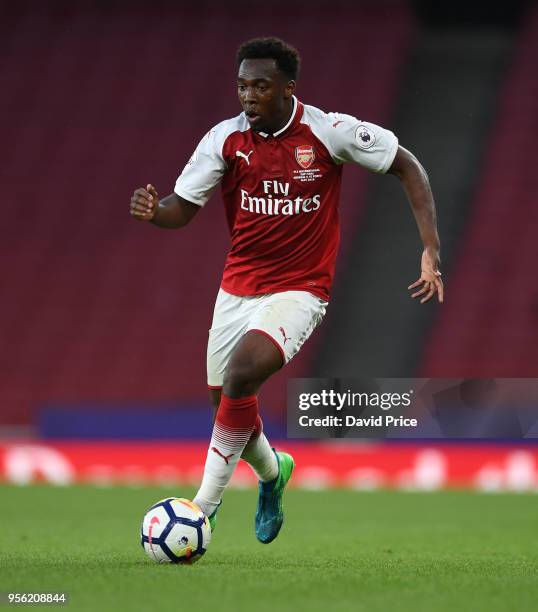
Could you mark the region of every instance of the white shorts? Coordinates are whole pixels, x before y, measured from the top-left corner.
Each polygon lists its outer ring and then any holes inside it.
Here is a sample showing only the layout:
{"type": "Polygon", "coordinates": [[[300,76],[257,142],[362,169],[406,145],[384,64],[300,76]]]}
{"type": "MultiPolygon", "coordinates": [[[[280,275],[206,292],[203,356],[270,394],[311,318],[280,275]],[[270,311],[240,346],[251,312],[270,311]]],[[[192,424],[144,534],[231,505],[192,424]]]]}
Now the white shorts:
{"type": "Polygon", "coordinates": [[[284,363],[289,362],[323,319],[328,302],[306,291],[289,291],[257,296],[234,296],[220,289],[216,301],[212,324],[209,334],[207,357],[208,387],[213,388],[220,388],[223,383],[224,372],[233,351],[244,334],[251,330],[255,330],[267,336],[282,353],[284,363]]]}

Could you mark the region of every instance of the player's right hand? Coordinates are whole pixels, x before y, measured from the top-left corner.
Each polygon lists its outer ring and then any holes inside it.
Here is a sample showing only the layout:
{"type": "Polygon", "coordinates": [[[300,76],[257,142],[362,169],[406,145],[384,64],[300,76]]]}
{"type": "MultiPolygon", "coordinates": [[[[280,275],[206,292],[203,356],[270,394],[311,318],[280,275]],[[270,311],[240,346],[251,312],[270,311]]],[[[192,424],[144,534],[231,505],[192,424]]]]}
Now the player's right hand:
{"type": "Polygon", "coordinates": [[[137,188],[134,192],[130,202],[130,214],[136,219],[142,221],[151,221],[156,214],[159,200],[157,192],[154,186],[149,184],[145,188],[137,188]]]}

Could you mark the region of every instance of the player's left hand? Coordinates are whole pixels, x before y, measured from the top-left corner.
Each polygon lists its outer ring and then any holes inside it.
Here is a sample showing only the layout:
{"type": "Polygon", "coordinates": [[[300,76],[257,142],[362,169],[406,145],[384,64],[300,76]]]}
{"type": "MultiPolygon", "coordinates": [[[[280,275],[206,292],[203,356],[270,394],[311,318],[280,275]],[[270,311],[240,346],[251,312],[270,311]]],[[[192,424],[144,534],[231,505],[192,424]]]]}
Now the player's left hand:
{"type": "Polygon", "coordinates": [[[439,269],[439,251],[430,247],[428,247],[423,250],[421,261],[421,273],[420,278],[408,287],[409,291],[419,287],[421,288],[410,296],[413,298],[423,296],[420,301],[421,304],[428,301],[437,293],[439,303],[442,303],[444,298],[444,290],[439,269]]]}

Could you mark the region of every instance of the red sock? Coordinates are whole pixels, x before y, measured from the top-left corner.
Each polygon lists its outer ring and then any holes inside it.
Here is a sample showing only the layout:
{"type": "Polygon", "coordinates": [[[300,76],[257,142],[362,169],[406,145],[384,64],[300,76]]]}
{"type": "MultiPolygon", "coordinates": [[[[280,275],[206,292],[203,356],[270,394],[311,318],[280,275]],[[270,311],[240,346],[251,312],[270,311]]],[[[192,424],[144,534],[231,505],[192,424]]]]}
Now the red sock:
{"type": "Polygon", "coordinates": [[[229,398],[223,392],[217,413],[207,457],[201,486],[194,500],[209,516],[220,502],[224,489],[229,481],[243,451],[250,438],[256,424],[258,412],[257,397],[253,396],[237,399],[229,398]]]}
{"type": "Polygon", "coordinates": [[[254,427],[254,428],[248,442],[249,443],[253,441],[260,436],[263,431],[263,422],[259,414],[258,413],[254,427]]]}
{"type": "Polygon", "coordinates": [[[243,398],[235,399],[229,397],[222,393],[219,407],[217,411],[213,436],[217,433],[223,444],[234,443],[245,437],[246,432],[248,432],[247,442],[256,427],[258,418],[259,420],[257,398],[255,395],[243,398]]]}

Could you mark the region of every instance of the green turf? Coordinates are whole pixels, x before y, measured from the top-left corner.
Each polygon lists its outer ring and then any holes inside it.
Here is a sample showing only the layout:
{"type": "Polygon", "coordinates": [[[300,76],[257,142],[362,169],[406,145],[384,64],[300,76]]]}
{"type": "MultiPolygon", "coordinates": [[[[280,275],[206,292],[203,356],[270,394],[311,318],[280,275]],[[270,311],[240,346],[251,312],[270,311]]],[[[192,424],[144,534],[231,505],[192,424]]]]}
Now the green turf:
{"type": "Polygon", "coordinates": [[[0,557],[0,591],[67,591],[70,596],[69,610],[103,610],[244,611],[392,611],[400,610],[436,612],[447,610],[498,611],[537,610],[538,595],[538,497],[534,495],[494,495],[459,492],[421,493],[329,491],[323,492],[288,491],[285,495],[286,522],[278,539],[268,546],[256,542],[253,526],[256,497],[255,491],[227,491],[212,544],[204,558],[194,566],[157,565],[147,559],[138,541],[139,524],[146,508],[158,499],[171,495],[192,496],[191,490],[74,487],[70,488],[33,487],[21,488],[1,486],[0,491],[1,548],[0,557]]]}

